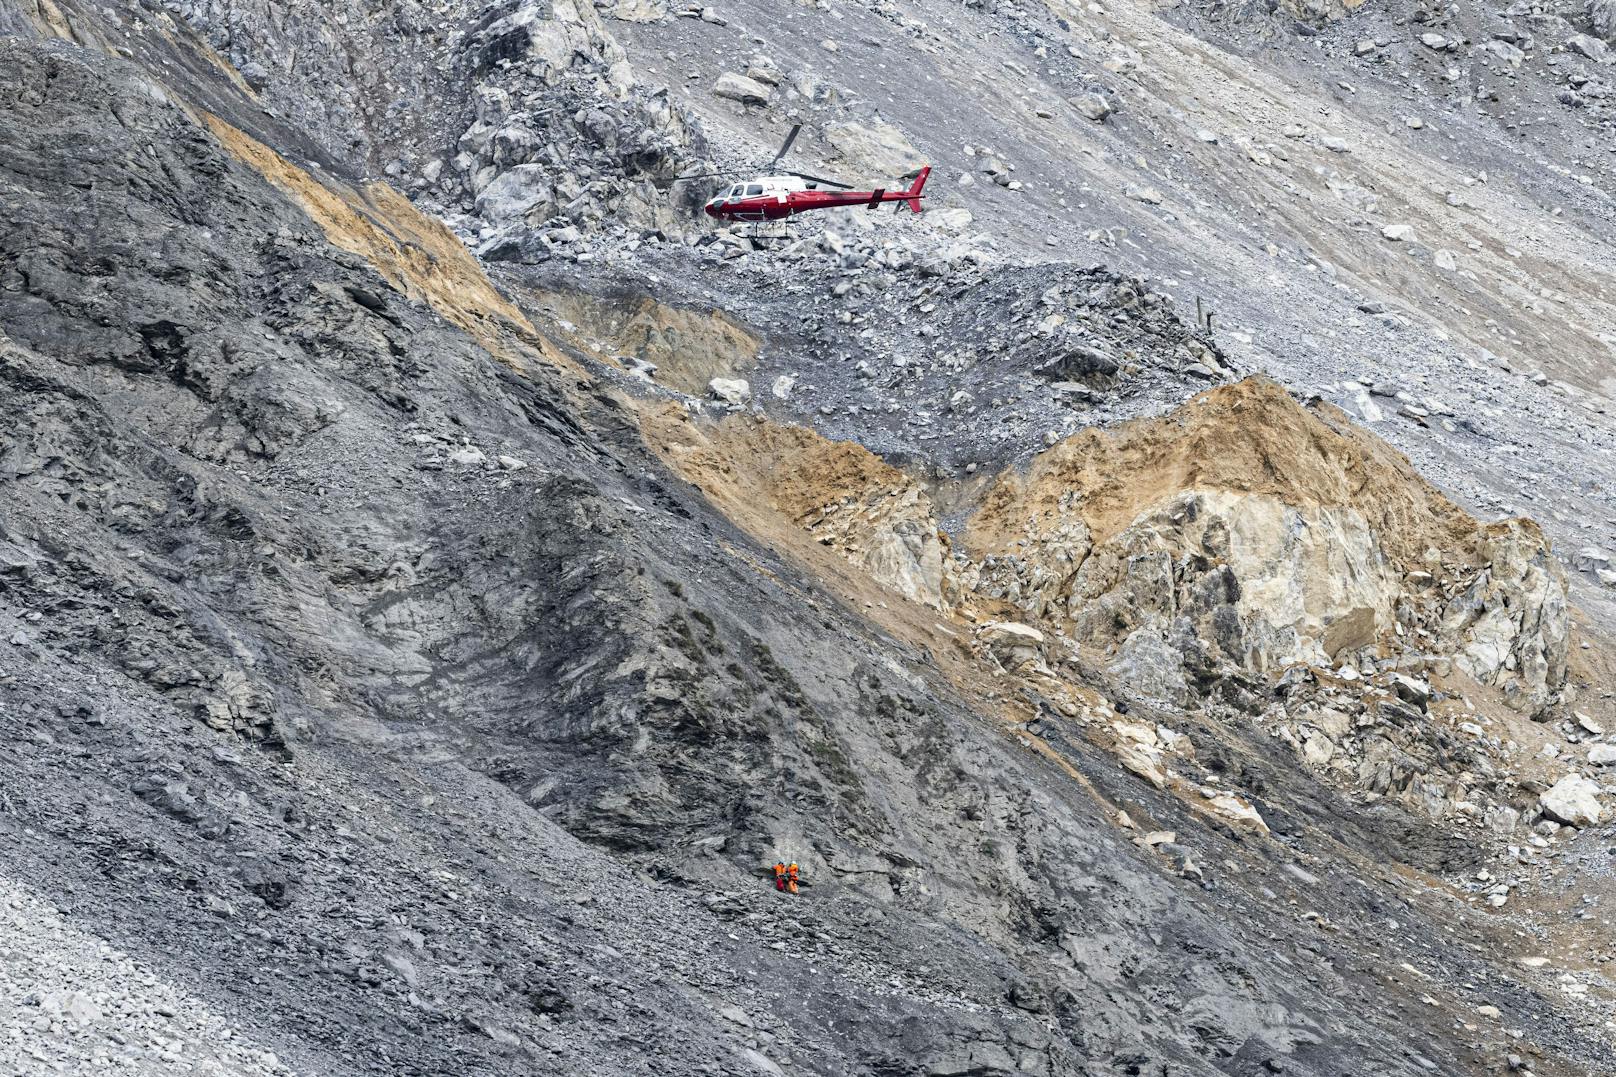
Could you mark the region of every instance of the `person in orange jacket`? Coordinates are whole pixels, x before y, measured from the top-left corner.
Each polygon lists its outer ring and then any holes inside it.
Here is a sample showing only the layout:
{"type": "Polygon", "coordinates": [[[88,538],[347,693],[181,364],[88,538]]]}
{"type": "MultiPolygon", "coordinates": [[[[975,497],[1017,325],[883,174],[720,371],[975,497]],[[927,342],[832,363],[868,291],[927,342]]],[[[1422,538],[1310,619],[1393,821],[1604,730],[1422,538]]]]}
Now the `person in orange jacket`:
{"type": "Polygon", "coordinates": [[[799,866],[794,862],[788,865],[786,874],[787,878],[786,888],[790,893],[794,894],[798,893],[799,866]]]}
{"type": "Polygon", "coordinates": [[[777,862],[774,866],[775,887],[777,891],[786,891],[787,873],[786,865],[782,862],[777,862]]]}

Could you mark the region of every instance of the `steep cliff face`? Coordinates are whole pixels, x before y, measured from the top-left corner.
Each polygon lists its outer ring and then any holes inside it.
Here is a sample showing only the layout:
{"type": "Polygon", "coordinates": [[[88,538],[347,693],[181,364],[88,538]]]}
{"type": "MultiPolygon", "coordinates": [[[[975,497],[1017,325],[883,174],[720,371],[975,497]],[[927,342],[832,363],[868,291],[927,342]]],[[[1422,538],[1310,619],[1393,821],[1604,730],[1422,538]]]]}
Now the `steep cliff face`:
{"type": "MultiPolygon", "coordinates": [[[[1212,660],[1274,675],[1297,663],[1327,665],[1364,653],[1427,652],[1458,657],[1466,672],[1515,698],[1522,709],[1536,711],[1556,701],[1564,682],[1569,625],[1563,572],[1536,526],[1525,520],[1483,526],[1424,482],[1397,453],[1358,430],[1336,408],[1299,408],[1277,385],[1250,382],[1200,396],[1166,419],[1082,436],[1036,456],[1025,475],[1009,474],[987,493],[968,530],[971,545],[996,558],[1000,596],[1070,630],[1081,641],[1118,644],[1136,656],[1160,653],[1173,633],[1211,650],[1212,660]]],[[[1165,666],[1147,673],[1168,696],[1185,699],[1184,673],[1165,666]]]]}
{"type": "MultiPolygon", "coordinates": [[[[188,1064],[217,1073],[875,1074],[890,1077],[1536,1072],[1572,1076],[1610,1067],[1601,952],[1555,903],[1563,886],[1604,893],[1586,849],[1607,808],[1596,757],[1610,654],[1568,611],[1565,577],[1530,521],[1477,522],[1339,410],[1260,379],[1233,381],[1232,360],[1150,283],[1109,268],[998,267],[966,238],[818,237],[778,252],[621,233],[628,265],[578,246],[628,223],[691,228],[665,182],[701,142],[615,38],[659,25],[656,6],[426,5],[90,4],[0,5],[0,720],[0,877],[8,942],[0,950],[0,1062],[21,1072],[188,1064]],[[772,862],[798,861],[807,885],[794,897],[770,888],[772,862]]],[[[847,157],[886,161],[904,147],[874,122],[826,137],[847,157]]]]}

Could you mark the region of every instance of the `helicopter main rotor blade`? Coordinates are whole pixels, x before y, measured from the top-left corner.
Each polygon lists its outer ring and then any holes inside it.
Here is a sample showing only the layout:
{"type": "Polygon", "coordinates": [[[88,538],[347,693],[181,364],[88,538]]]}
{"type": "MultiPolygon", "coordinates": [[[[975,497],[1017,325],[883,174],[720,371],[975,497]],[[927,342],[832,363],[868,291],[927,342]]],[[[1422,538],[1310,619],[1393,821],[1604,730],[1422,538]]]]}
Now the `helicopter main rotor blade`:
{"type": "Polygon", "coordinates": [[[702,173],[680,176],[673,179],[672,182],[677,183],[701,179],[712,178],[723,176],[730,176],[742,174],[745,171],[737,169],[702,173]]]}
{"type": "Polygon", "coordinates": [[[795,171],[788,171],[784,174],[790,175],[816,183],[844,190],[853,190],[852,185],[795,171]]]}
{"type": "Polygon", "coordinates": [[[766,170],[771,170],[789,151],[803,126],[799,123],[793,125],[786,139],[778,152],[770,162],[766,170]]]}

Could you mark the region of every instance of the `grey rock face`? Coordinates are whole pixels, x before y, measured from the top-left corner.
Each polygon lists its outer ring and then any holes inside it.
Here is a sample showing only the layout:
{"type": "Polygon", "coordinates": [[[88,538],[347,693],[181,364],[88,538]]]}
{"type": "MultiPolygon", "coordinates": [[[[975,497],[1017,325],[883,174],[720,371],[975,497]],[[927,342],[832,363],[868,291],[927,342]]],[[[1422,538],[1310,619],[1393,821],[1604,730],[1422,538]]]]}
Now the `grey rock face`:
{"type": "Polygon", "coordinates": [[[1616,43],[1616,3],[1611,0],[1589,0],[1588,9],[1588,17],[1596,34],[1607,43],[1616,43]]]}
{"type": "Polygon", "coordinates": [[[269,0],[172,0],[167,9],[202,30],[274,110],[314,136],[338,161],[412,181],[410,190],[448,210],[470,213],[489,234],[541,224],[552,218],[584,224],[610,217],[647,227],[675,227],[674,208],[686,192],[670,188],[671,180],[700,150],[665,91],[639,86],[611,31],[592,5],[505,0],[414,0],[405,4],[320,5],[292,10],[269,0]],[[546,178],[536,185],[529,173],[541,168],[546,178]]]}
{"type": "MultiPolygon", "coordinates": [[[[63,45],[0,43],[0,772],[1,873],[31,956],[63,942],[54,921],[160,972],[162,1006],[193,1005],[252,1052],[220,1062],[246,1072],[691,1074],[768,1073],[980,1074],[1471,1073],[1470,1046],[1397,968],[1409,962],[1443,985],[1487,984],[1553,1056],[1596,1072],[1609,1053],[1512,969],[1488,961],[1486,925],[1408,878],[1473,866],[1476,850],[1339,795],[1276,750],[1268,732],[1155,707],[1097,672],[1091,684],[1144,725],[1168,723],[1260,805],[1282,844],[1220,822],[1090,744],[1080,721],[1039,711],[1038,733],[948,678],[943,647],[898,637],[668,473],[585,349],[540,341],[495,309],[464,327],[429,292],[378,267],[375,250],[309,218],[288,169],[274,185],[196,118],[201,100],[297,158],[369,242],[446,266],[359,194],[359,163],[477,131],[416,194],[510,228],[611,211],[660,104],[615,77],[592,13],[510,3],[488,7],[202,5],[186,8],[241,60],[281,117],[257,117],[221,71],[63,45]],[[487,99],[449,93],[413,114],[378,103],[435,81],[441,54],[482,66],[487,99]],[[783,898],[756,871],[781,856],[802,862],[809,887],[783,898]],[[328,169],[273,136],[289,118],[326,146],[328,169]],[[1116,820],[1119,810],[1176,840],[1135,843],[1116,820]],[[1081,784],[1032,746],[1033,736],[1082,766],[1081,784]],[[356,24],[375,36],[351,69],[342,58],[356,24]]],[[[1056,388],[1029,375],[1058,335],[1110,356],[1079,388],[1146,403],[1218,375],[1223,356],[1141,280],[1103,267],[1074,271],[1053,292],[1044,273],[848,242],[836,256],[872,265],[840,317],[814,311],[783,364],[822,348],[925,361],[906,400],[927,411],[965,391],[951,463],[1015,455],[989,407],[1009,366],[1040,410],[1056,388]],[[895,284],[938,289],[870,336],[854,325],[895,284]]],[[[145,1015],[107,1024],[135,976],[118,958],[106,970],[108,1004],[40,992],[49,1019],[0,1063],[24,1072],[171,1025],[145,1015]]],[[[785,394],[854,423],[852,383],[785,394]]],[[[67,3],[85,39],[123,40],[123,24],[67,3]]],[[[1036,667],[1024,633],[995,636],[1006,664],[1036,667]]],[[[661,176],[681,155],[654,142],[634,176],[661,176]]],[[[863,435],[920,445],[900,417],[863,435]]],[[[1413,783],[1388,738],[1386,782],[1413,783]]],[[[34,8],[3,4],[7,29],[32,25],[34,8]]],[[[693,276],[708,252],[663,252],[693,276]]]]}

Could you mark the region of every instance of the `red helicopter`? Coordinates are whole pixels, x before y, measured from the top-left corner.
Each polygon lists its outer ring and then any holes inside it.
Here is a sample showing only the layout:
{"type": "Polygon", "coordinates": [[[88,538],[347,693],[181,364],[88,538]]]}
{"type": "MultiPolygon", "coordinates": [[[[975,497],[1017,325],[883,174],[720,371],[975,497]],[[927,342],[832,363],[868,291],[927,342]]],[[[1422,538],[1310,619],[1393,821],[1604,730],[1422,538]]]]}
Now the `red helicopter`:
{"type": "MultiPolygon", "coordinates": [[[[896,210],[906,204],[913,213],[921,213],[922,192],[930,171],[929,164],[918,171],[909,187],[895,191],[883,189],[856,192],[848,184],[789,170],[780,170],[777,174],[759,176],[720,191],[705,204],[703,212],[716,219],[748,222],[779,221],[806,211],[841,207],[864,206],[873,209],[884,203],[897,203],[896,210]],[[837,189],[833,191],[817,190],[822,186],[837,189]]],[[[799,124],[793,126],[780,150],[762,171],[772,171],[789,150],[801,129],[799,124]]],[[[735,173],[717,172],[679,178],[684,181],[735,173]]]]}

